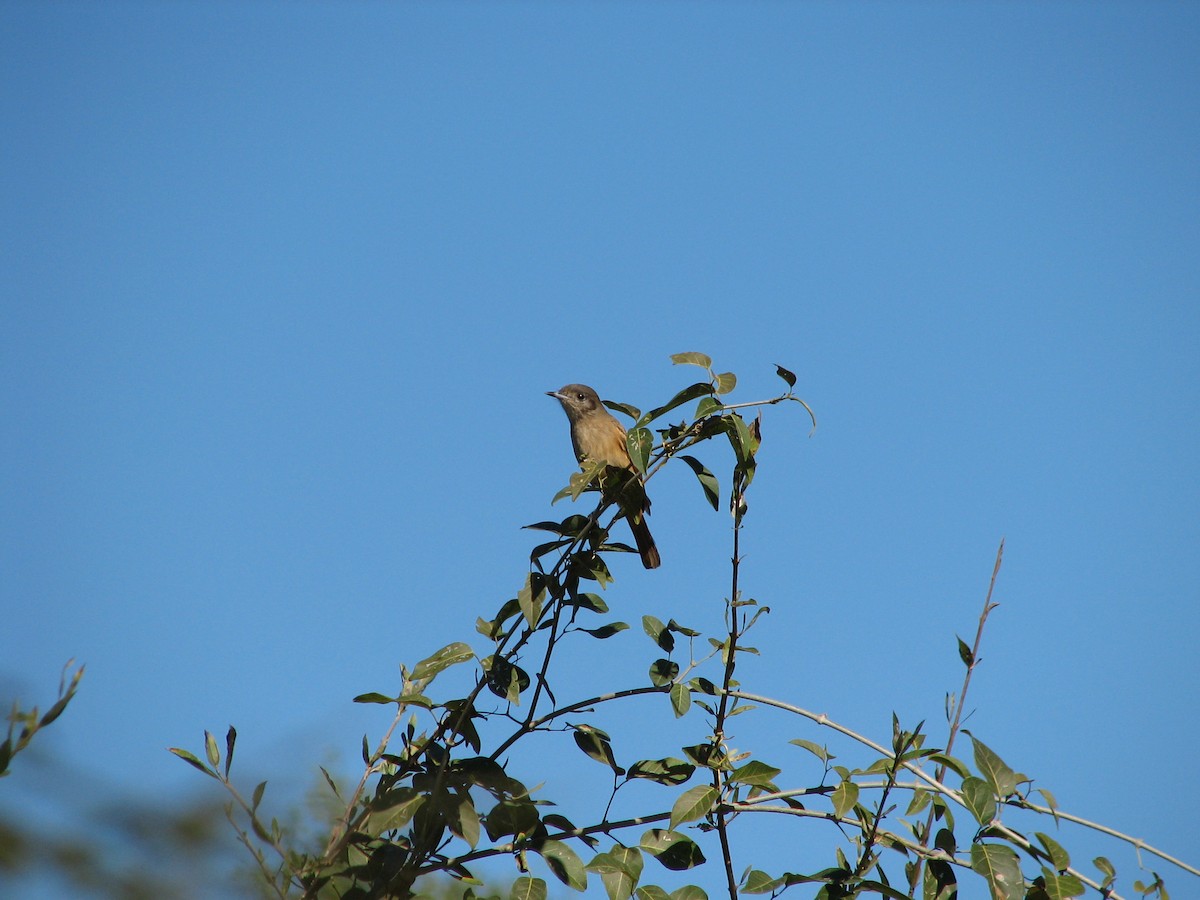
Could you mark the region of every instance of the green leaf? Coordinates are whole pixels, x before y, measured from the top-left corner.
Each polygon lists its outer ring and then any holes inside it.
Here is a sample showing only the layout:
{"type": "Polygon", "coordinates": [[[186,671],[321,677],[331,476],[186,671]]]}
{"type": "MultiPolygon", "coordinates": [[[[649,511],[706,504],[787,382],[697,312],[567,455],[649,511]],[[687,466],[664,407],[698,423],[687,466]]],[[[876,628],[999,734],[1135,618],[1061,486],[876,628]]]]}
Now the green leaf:
{"type": "Polygon", "coordinates": [[[694,841],[678,832],[656,828],[648,831],[642,836],[639,846],[655,858],[666,868],[673,871],[681,871],[695,867],[706,861],[700,848],[694,841]]]}
{"type": "Polygon", "coordinates": [[[835,816],[840,818],[844,816],[854,807],[858,800],[860,790],[858,785],[849,779],[845,779],[839,783],[830,796],[835,816]]]}
{"type": "Polygon", "coordinates": [[[672,830],[676,829],[679,825],[698,820],[710,812],[719,796],[715,788],[710,785],[699,785],[690,789],[678,798],[672,808],[670,822],[670,826],[672,830]]]}
{"type": "Polygon", "coordinates": [[[982,779],[970,775],[962,781],[961,794],[965,805],[980,825],[988,825],[995,819],[997,810],[995,795],[993,786],[982,779]]]}
{"type": "Polygon", "coordinates": [[[206,756],[210,765],[215,767],[219,764],[220,758],[219,750],[214,736],[206,730],[204,733],[205,739],[206,756]]]}
{"type": "Polygon", "coordinates": [[[624,774],[624,769],[617,765],[609,737],[606,733],[599,729],[586,725],[574,725],[574,739],[578,747],[590,757],[610,767],[618,775],[624,774]]]}
{"type": "Polygon", "coordinates": [[[715,375],[715,389],[717,394],[722,395],[730,393],[735,388],[737,379],[735,374],[731,372],[727,372],[715,375]]]}
{"type": "Polygon", "coordinates": [[[695,885],[686,885],[677,889],[670,894],[671,900],[708,900],[708,896],[704,890],[695,885]]]}
{"type": "Polygon", "coordinates": [[[536,806],[528,799],[519,800],[502,800],[487,814],[484,824],[490,839],[495,841],[504,836],[530,835],[536,831],[540,823],[536,806]]]}
{"type": "Polygon", "coordinates": [[[967,667],[971,667],[974,661],[974,655],[971,649],[961,638],[957,638],[958,644],[958,650],[960,658],[967,667]]]}
{"type": "Polygon", "coordinates": [[[700,398],[697,405],[693,418],[698,420],[703,419],[721,410],[723,406],[722,402],[718,399],[711,396],[700,398]]]}
{"type": "Polygon", "coordinates": [[[1043,866],[1041,871],[1045,895],[1051,900],[1066,900],[1083,895],[1086,891],[1083,882],[1076,876],[1069,874],[1061,874],[1043,866]]]}
{"type": "Polygon", "coordinates": [[[622,847],[615,843],[609,851],[597,855],[586,867],[588,871],[593,871],[600,875],[605,887],[609,900],[628,900],[639,880],[644,863],[640,849],[622,847]]]}
{"type": "Polygon", "coordinates": [[[793,739],[788,742],[807,750],[814,755],[824,763],[828,763],[832,759],[837,758],[828,752],[827,748],[812,741],[804,739],[793,739]]]}
{"type": "Polygon", "coordinates": [[[609,409],[620,412],[632,419],[637,420],[641,414],[640,410],[636,407],[626,403],[604,400],[603,403],[609,409]]]}
{"type": "Polygon", "coordinates": [[[1018,857],[1012,849],[997,843],[974,843],[971,848],[971,868],[986,880],[990,889],[992,900],[1020,900],[1024,893],[1024,882],[1020,871],[1018,857]]]}
{"type": "Polygon", "coordinates": [[[643,427],[632,429],[626,436],[626,445],[631,459],[640,474],[645,475],[654,443],[654,438],[650,431],[643,427]]]}
{"type": "Polygon", "coordinates": [[[469,793],[464,790],[455,815],[451,823],[451,830],[465,841],[472,850],[477,846],[481,832],[481,820],[469,793]]]}
{"type": "Polygon", "coordinates": [[[418,663],[414,669],[411,678],[415,681],[430,679],[445,669],[473,658],[474,654],[469,646],[461,642],[454,642],[444,647],[436,653],[418,663]]]}
{"type": "Polygon", "coordinates": [[[992,786],[998,798],[1006,798],[1015,792],[1017,783],[1016,775],[993,751],[975,737],[971,736],[974,748],[974,756],[976,765],[979,771],[988,781],[992,786]]]}
{"type": "Polygon", "coordinates": [[[377,692],[369,692],[354,697],[352,702],[357,703],[389,704],[396,702],[396,698],[389,697],[377,692]]]}
{"type": "Polygon", "coordinates": [[[706,498],[715,511],[719,508],[719,484],[717,478],[705,466],[692,456],[686,455],[680,455],[680,459],[692,469],[700,483],[706,498]]]}
{"type": "Polygon", "coordinates": [[[1112,863],[1105,857],[1101,856],[1094,858],[1093,864],[1104,875],[1104,879],[1102,883],[1102,888],[1107,888],[1115,881],[1116,875],[1116,870],[1112,863]]]}
{"type": "Polygon", "coordinates": [[[729,776],[730,781],[763,787],[770,785],[782,770],[757,760],[753,760],[735,769],[729,776]]]}
{"type": "Polygon", "coordinates": [[[970,777],[970,770],[968,766],[957,758],[944,753],[932,753],[927,758],[932,761],[945,766],[962,778],[970,777]]]}
{"type": "Polygon", "coordinates": [[[657,659],[651,665],[649,671],[649,677],[652,684],[657,687],[664,687],[673,682],[679,671],[679,664],[666,659],[657,659]]]}
{"type": "Polygon", "coordinates": [[[1042,845],[1055,870],[1062,872],[1070,867],[1070,855],[1064,848],[1048,835],[1037,831],[1034,835],[1042,845]]]}
{"type": "Polygon", "coordinates": [[[661,649],[669,653],[674,649],[675,644],[674,637],[666,626],[654,616],[644,615],[642,621],[644,631],[661,649]]]}
{"type": "Polygon", "coordinates": [[[538,850],[553,874],[566,885],[578,891],[585,891],[587,884],[587,874],[581,859],[571,847],[557,840],[545,840],[538,850]]]}
{"type": "Polygon", "coordinates": [[[547,894],[547,885],[543,879],[526,876],[521,876],[515,880],[509,894],[511,900],[546,900],[547,894]]]}
{"type": "Polygon", "coordinates": [[[173,754],[187,762],[205,774],[211,777],[219,779],[219,776],[190,752],[179,748],[167,748],[173,754]]]}
{"type": "Polygon", "coordinates": [[[670,895],[662,888],[656,885],[646,885],[636,889],[635,893],[639,900],[670,900],[670,895]]]}
{"type": "Polygon", "coordinates": [[[409,823],[426,799],[426,795],[419,793],[411,787],[394,788],[375,799],[371,805],[371,810],[367,820],[363,826],[363,830],[372,836],[377,836],[390,830],[402,828],[409,823]]]}
{"type": "Polygon", "coordinates": [[[577,629],[599,639],[606,639],[630,627],[627,623],[621,622],[613,622],[595,629],[577,629]]]}
{"type": "Polygon", "coordinates": [[[679,718],[685,715],[689,710],[691,703],[691,695],[687,686],[682,683],[675,683],[670,690],[670,697],[675,716],[679,718]]]}
{"type": "Polygon", "coordinates": [[[519,606],[529,628],[535,628],[541,616],[546,590],[539,584],[535,591],[533,582],[534,574],[529,572],[526,577],[525,583],[519,592],[517,598],[519,606]]]}
{"type": "Polygon", "coordinates": [[[257,785],[253,793],[251,807],[252,811],[256,811],[260,804],[264,795],[267,781],[263,781],[257,785]]]}
{"type": "Polygon", "coordinates": [[[787,369],[777,364],[776,369],[777,375],[785,381],[790,389],[794,387],[797,379],[795,374],[787,369]]]}
{"type": "Polygon", "coordinates": [[[676,365],[685,364],[693,365],[708,369],[711,368],[712,361],[710,357],[700,352],[691,351],[671,355],[670,359],[672,363],[676,365]]]}
{"type": "Polygon", "coordinates": [[[640,426],[646,424],[658,418],[668,412],[694,399],[711,396],[714,390],[710,384],[703,382],[699,382],[691,385],[679,392],[667,403],[650,411],[639,421],[640,426]]]}
{"type": "Polygon", "coordinates": [[[642,760],[635,763],[630,767],[627,773],[627,778],[642,778],[662,784],[679,785],[689,780],[695,770],[695,766],[683,760],[668,757],[656,760],[642,760]]]}

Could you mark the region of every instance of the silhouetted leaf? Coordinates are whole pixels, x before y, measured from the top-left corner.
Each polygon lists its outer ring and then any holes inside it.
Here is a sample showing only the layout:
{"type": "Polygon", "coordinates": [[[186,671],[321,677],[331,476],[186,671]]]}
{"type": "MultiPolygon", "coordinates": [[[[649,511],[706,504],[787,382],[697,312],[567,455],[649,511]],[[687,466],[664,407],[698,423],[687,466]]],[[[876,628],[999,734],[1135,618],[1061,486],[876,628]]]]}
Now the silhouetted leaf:
{"type": "Polygon", "coordinates": [[[777,364],[776,369],[777,375],[785,381],[789,388],[794,388],[797,379],[795,374],[787,369],[777,364]]]}
{"type": "Polygon", "coordinates": [[[682,760],[670,757],[657,760],[642,760],[635,763],[628,769],[627,778],[642,778],[662,784],[677,785],[685,783],[691,777],[695,770],[695,766],[682,760]]]}

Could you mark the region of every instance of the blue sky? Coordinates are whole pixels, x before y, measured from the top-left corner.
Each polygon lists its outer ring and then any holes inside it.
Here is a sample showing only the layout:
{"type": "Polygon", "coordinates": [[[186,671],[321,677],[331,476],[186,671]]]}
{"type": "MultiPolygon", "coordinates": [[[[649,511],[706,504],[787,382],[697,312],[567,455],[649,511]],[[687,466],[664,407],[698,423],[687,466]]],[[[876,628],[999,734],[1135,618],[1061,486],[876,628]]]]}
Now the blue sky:
{"type": "MultiPolygon", "coordinates": [[[[18,785],[68,758],[97,792],[191,799],[210,787],[164,750],[236,724],[243,777],[306,784],[321,762],[352,770],[362,732],[379,733],[385,714],[349,703],[359,692],[395,690],[396,667],[461,638],[486,651],[473,626],[520,586],[533,536],[519,526],[568,511],[548,504],[573,467],[564,416],[542,392],[582,380],[608,398],[651,408],[694,379],[667,357],[698,349],[741,378],[735,401],[777,393],[774,363],[787,365],[821,422],[814,436],[796,410],[771,408],[744,541],[746,592],[773,608],[742,682],[886,739],[892,714],[939,723],[944,695],[961,683],[954,635],[971,636],[1001,536],[1008,544],[972,698],[971,729],[1068,808],[1186,857],[1195,843],[1196,664],[1200,343],[1200,9],[1186,3],[784,4],[6,4],[0,15],[0,451],[0,697],[46,702],[68,657],[89,666],[78,699],[4,785],[0,809],[42,816],[45,796],[18,785]]],[[[665,565],[651,573],[622,558],[607,601],[634,629],[579,653],[624,685],[641,680],[654,650],[636,625],[644,612],[713,632],[721,624],[730,520],[708,510],[690,472],[682,468],[655,479],[653,524],[665,565]]],[[[790,737],[833,737],[758,713],[744,734],[763,758],[806,776],[790,737]]],[[[1108,853],[1130,881],[1137,863],[1116,845],[1067,830],[1079,862],[1108,853]]],[[[828,848],[826,832],[795,828],[776,853],[828,848]]],[[[729,463],[714,446],[705,459],[727,485],[729,463]]],[[[1157,862],[1182,895],[1192,878],[1157,862]]],[[[713,865],[692,878],[719,884],[713,865]]]]}

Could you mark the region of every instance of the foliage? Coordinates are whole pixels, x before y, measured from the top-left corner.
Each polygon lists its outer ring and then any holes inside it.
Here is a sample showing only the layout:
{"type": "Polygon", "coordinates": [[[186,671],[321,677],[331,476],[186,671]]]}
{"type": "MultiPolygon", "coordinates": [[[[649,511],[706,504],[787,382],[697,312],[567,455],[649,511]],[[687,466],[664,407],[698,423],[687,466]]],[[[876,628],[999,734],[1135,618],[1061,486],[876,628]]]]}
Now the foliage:
{"type": "Polygon", "coordinates": [[[68,673],[74,661],[69,659],[62,671],[57,699],[45,713],[40,713],[36,706],[29,710],[22,710],[15,700],[9,715],[6,739],[0,745],[0,778],[10,774],[9,766],[13,757],[26,748],[38,731],[56,720],[66,708],[75,694],[84,673],[84,666],[80,666],[68,679],[68,673]]]}
{"type": "MultiPolygon", "coordinates": [[[[641,625],[656,651],[641,684],[570,699],[555,694],[556,673],[572,664],[572,642],[608,639],[631,626],[612,618],[600,593],[613,582],[605,556],[632,549],[609,538],[618,513],[602,493],[594,511],[527,526],[550,537],[532,548],[528,573],[517,592],[475,625],[487,649],[456,641],[401,672],[399,690],[360,694],[355,702],[395,707],[394,720],[374,746],[362,739],[363,774],[348,795],[322,770],[342,809],[319,852],[301,852],[279,822],[264,812],[265,781],[245,796],[229,777],[237,734],[231,727],[222,742],[207,731],[201,755],[173,747],[172,752],[229,790],[228,816],[271,890],[279,897],[408,898],[428,888],[430,876],[457,878],[467,899],[483,888],[474,871],[486,858],[511,857],[517,870],[507,896],[535,900],[547,897],[553,879],[576,891],[600,885],[611,900],[701,900],[708,895],[694,884],[669,892],[653,883],[657,867],[682,873],[703,865],[718,866],[725,894],[776,894],[797,886],[820,900],[865,896],[955,899],[960,879],[981,878],[994,900],[1063,900],[1092,891],[1116,899],[1114,867],[1101,857],[1085,872],[1046,830],[1020,831],[1003,814],[1020,809],[1048,822],[1078,821],[961,725],[963,706],[992,604],[990,588],[972,645],[958,641],[965,674],[962,690],[947,703],[948,735],[939,747],[920,724],[907,728],[893,715],[888,739],[878,741],[788,702],[745,690],[736,677],[740,657],[757,652],[745,639],[770,610],[739,590],[742,524],[762,442],[761,408],[791,401],[812,412],[793,392],[796,376],[777,366],[787,390],[766,400],[729,404],[737,380],[732,373],[717,373],[703,353],[684,353],[671,360],[703,369],[707,376],[647,413],[625,403],[606,404],[633,419],[627,445],[638,469],[649,479],[678,459],[692,470],[709,505],[720,510],[721,486],[710,468],[686,451],[715,439],[732,450],[727,502],[733,521],[731,566],[723,633],[709,637],[681,623],[643,615],[641,625]],[[599,820],[577,821],[557,811],[550,799],[513,776],[511,760],[524,752],[536,761],[532,737],[575,742],[581,766],[599,765],[612,774],[612,793],[599,820]],[[822,776],[813,783],[789,781],[773,757],[731,747],[727,735],[730,718],[756,709],[814,723],[862,755],[854,766],[841,764],[827,745],[796,736],[790,743],[814,757],[822,776]],[[786,859],[734,861],[729,835],[739,818],[780,814],[829,828],[830,864],[814,871],[791,871],[786,859]],[[694,723],[694,742],[663,747],[657,757],[628,760],[619,742],[592,720],[596,710],[664,694],[663,714],[694,723]],[[621,790],[634,783],[662,785],[661,800],[620,815],[612,813],[621,790]],[[446,670],[472,667],[474,684],[462,696],[435,695],[433,685],[446,670]],[[970,737],[970,760],[952,752],[961,733],[970,737]],[[694,403],[690,416],[664,425],[667,414],[694,403]]],[[[595,471],[574,475],[555,500],[595,490],[595,471]]],[[[1151,883],[1133,885],[1140,894],[1168,899],[1156,873],[1151,883]]]]}

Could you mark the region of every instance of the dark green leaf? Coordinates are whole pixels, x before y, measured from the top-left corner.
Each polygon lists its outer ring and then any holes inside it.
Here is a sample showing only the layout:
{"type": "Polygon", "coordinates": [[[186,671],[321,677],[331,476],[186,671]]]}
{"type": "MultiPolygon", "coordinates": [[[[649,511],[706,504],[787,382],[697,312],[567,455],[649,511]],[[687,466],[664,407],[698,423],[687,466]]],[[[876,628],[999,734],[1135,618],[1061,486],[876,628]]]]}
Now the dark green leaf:
{"type": "Polygon", "coordinates": [[[645,425],[683,404],[701,397],[711,396],[713,389],[711,384],[700,382],[691,385],[676,394],[668,403],[649,412],[639,421],[639,425],[645,425]]]}
{"type": "Polygon", "coordinates": [[[374,692],[369,692],[354,697],[352,702],[357,703],[389,704],[396,702],[395,698],[388,697],[380,693],[374,692]]]}
{"type": "Polygon", "coordinates": [[[629,628],[629,625],[623,622],[613,622],[595,629],[578,629],[598,639],[606,639],[620,632],[629,628]]]}
{"type": "Polygon", "coordinates": [[[535,831],[540,823],[536,806],[528,799],[517,800],[508,799],[500,801],[487,815],[484,824],[489,837],[494,841],[504,836],[530,835],[535,831]]]}
{"type": "Polygon", "coordinates": [[[610,767],[618,775],[624,774],[624,769],[617,765],[608,735],[599,729],[584,725],[575,725],[574,730],[574,738],[577,745],[588,756],[610,767]]]}
{"type": "Polygon", "coordinates": [[[957,638],[958,644],[958,651],[961,659],[967,667],[971,667],[974,661],[974,656],[971,649],[961,638],[957,638]]]}
{"type": "Polygon", "coordinates": [[[566,885],[578,891],[585,891],[587,884],[587,875],[582,860],[571,847],[557,840],[547,840],[537,849],[555,876],[566,885]]]}
{"type": "Polygon", "coordinates": [[[787,369],[777,364],[776,367],[777,375],[785,381],[790,389],[794,387],[797,379],[795,374],[787,369]]]}
{"type": "Polygon", "coordinates": [[[672,661],[665,659],[657,659],[651,665],[649,671],[649,677],[652,684],[657,687],[663,687],[673,682],[679,671],[679,665],[672,661]]]}
{"type": "Polygon", "coordinates": [[[669,653],[674,649],[674,637],[666,626],[654,616],[644,615],[642,621],[644,631],[661,649],[669,653]]]}
{"type": "Polygon", "coordinates": [[[682,454],[679,458],[683,461],[692,469],[700,483],[706,498],[714,510],[719,509],[719,484],[717,479],[705,466],[692,456],[682,454]]]}
{"type": "Polygon", "coordinates": [[[945,766],[962,778],[967,778],[970,774],[970,770],[968,766],[960,760],[955,757],[942,753],[933,753],[928,756],[929,760],[945,766]]]}
{"type": "Polygon", "coordinates": [[[613,401],[602,401],[607,408],[621,413],[636,421],[641,415],[640,410],[636,407],[629,404],[613,401]]]}
{"type": "Polygon", "coordinates": [[[236,729],[231,725],[227,731],[226,740],[226,755],[224,769],[224,773],[227,780],[228,778],[233,757],[237,734],[236,729]]]}
{"type": "Polygon", "coordinates": [[[662,784],[677,785],[685,783],[691,777],[695,770],[695,766],[682,760],[674,758],[664,758],[657,760],[642,760],[635,763],[630,767],[627,773],[627,778],[642,778],[662,784]]]}
{"type": "Polygon", "coordinates": [[[1070,854],[1049,835],[1036,831],[1035,836],[1042,845],[1055,870],[1064,871],[1070,867],[1070,854]]]}
{"type": "Polygon", "coordinates": [[[642,837],[639,845],[641,849],[655,857],[666,868],[673,871],[682,871],[702,864],[706,859],[697,844],[689,838],[677,832],[655,828],[646,832],[642,837]]]}

